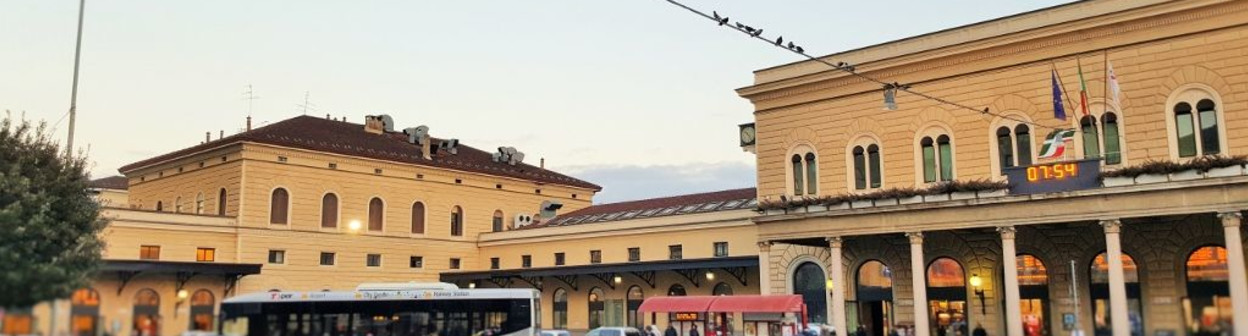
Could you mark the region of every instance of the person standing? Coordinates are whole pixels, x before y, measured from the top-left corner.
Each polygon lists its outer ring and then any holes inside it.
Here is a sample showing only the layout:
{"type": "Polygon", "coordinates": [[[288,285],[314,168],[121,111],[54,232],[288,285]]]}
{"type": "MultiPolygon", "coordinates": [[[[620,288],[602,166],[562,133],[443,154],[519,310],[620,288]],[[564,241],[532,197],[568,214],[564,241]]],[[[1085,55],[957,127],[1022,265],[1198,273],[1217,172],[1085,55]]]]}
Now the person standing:
{"type": "Polygon", "coordinates": [[[671,325],[669,325],[669,326],[665,331],[664,336],[679,336],[679,333],[675,327],[671,325]]]}
{"type": "Polygon", "coordinates": [[[696,324],[694,324],[691,328],[689,332],[688,336],[704,336],[700,334],[696,324]]]}
{"type": "Polygon", "coordinates": [[[976,327],[972,332],[972,336],[988,336],[986,331],[982,326],[982,324],[977,323],[976,327]]]}

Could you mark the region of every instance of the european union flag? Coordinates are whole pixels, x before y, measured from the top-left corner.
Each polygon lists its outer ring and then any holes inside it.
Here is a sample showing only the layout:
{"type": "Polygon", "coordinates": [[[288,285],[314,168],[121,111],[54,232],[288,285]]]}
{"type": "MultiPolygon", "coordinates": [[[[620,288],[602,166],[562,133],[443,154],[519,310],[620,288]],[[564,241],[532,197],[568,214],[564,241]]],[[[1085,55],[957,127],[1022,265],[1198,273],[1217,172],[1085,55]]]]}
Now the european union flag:
{"type": "Polygon", "coordinates": [[[1065,113],[1062,101],[1062,94],[1058,78],[1056,69],[1052,69],[1052,82],[1054,113],[1055,118],[1062,120],[1066,120],[1066,113],[1065,113]]]}

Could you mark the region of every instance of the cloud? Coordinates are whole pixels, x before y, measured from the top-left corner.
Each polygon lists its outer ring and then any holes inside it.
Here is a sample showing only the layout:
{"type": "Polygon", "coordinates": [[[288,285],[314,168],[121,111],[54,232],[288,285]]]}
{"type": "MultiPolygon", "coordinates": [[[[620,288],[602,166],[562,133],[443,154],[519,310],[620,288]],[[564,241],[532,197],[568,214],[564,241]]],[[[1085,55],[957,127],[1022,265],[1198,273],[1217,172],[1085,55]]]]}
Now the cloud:
{"type": "Polygon", "coordinates": [[[752,187],[756,185],[756,173],[753,164],[737,162],[722,162],[720,163],[696,163],[676,165],[654,165],[650,166],[630,165],[598,165],[567,167],[558,170],[581,179],[603,186],[603,191],[595,195],[593,202],[597,204],[723,190],[728,189],[752,187]]]}

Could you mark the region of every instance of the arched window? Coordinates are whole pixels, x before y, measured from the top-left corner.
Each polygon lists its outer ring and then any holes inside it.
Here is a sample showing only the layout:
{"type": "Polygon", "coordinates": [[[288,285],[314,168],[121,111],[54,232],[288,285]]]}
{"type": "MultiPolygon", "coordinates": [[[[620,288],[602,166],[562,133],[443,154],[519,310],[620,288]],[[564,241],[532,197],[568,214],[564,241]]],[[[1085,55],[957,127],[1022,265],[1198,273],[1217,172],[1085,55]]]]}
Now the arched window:
{"type": "Polygon", "coordinates": [[[967,321],[966,278],[963,268],[959,262],[951,258],[943,257],[934,260],[928,265],[927,272],[928,317],[932,327],[943,330],[965,325],[967,321]]]}
{"type": "Polygon", "coordinates": [[[566,329],[568,319],[567,294],[566,290],[559,288],[553,293],[553,312],[552,321],[554,329],[566,329]]]}
{"type": "Polygon", "coordinates": [[[276,188],[271,192],[270,217],[270,224],[287,224],[288,222],[289,195],[286,189],[282,188],[276,188]]]}
{"type": "Polygon", "coordinates": [[[131,312],[132,318],[132,330],[141,335],[159,335],[161,330],[160,321],[160,300],[159,296],[154,290],[144,288],[138,291],[135,295],[131,312]]]}
{"type": "Polygon", "coordinates": [[[1112,112],[1105,112],[1101,118],[1103,130],[1102,134],[1105,151],[1104,158],[1105,164],[1110,165],[1121,163],[1122,155],[1121,150],[1120,133],[1118,119],[1116,114],[1112,112]]]}
{"type": "Polygon", "coordinates": [[[202,214],[204,210],[204,201],[205,203],[204,194],[201,192],[197,194],[195,202],[195,213],[198,214],[202,214]]]}
{"type": "Polygon", "coordinates": [[[1081,118],[1080,121],[1083,145],[1084,155],[1085,158],[1092,158],[1100,156],[1099,137],[1100,139],[1095,117],[1089,115],[1081,118]]]}
{"type": "Polygon", "coordinates": [[[805,175],[803,171],[804,166],[802,162],[802,156],[798,154],[794,154],[791,158],[791,162],[793,181],[793,191],[794,195],[804,195],[804,185],[805,187],[804,178],[805,175]]]}
{"type": "Polygon", "coordinates": [[[1197,249],[1188,256],[1185,266],[1187,297],[1183,307],[1190,310],[1186,312],[1187,321],[1197,329],[1197,333],[1221,330],[1222,326],[1233,325],[1232,316],[1232,305],[1230,295],[1228,257],[1228,250],[1221,246],[1206,246],[1197,249]]]}
{"type": "Polygon", "coordinates": [[[817,160],[815,154],[811,153],[806,153],[804,157],[805,161],[807,178],[807,184],[806,193],[812,195],[817,194],[817,184],[818,180],[817,176],[818,172],[817,165],[817,160]]]}
{"type": "Polygon", "coordinates": [[[492,232],[499,232],[503,231],[503,219],[504,215],[501,210],[496,210],[493,215],[492,220],[492,232]]]}
{"type": "Polygon", "coordinates": [[[1200,139],[1202,151],[1201,155],[1211,155],[1220,153],[1220,141],[1217,112],[1215,104],[1212,100],[1206,99],[1197,102],[1198,119],[1200,130],[1200,139]]]}
{"type": "Polygon", "coordinates": [[[852,150],[852,162],[854,169],[854,188],[860,190],[870,188],[879,188],[881,185],[881,173],[879,146],[875,144],[870,144],[865,146],[855,146],[852,150]]]}
{"type": "Polygon", "coordinates": [[[416,234],[424,234],[425,230],[425,207],[423,203],[418,201],[418,202],[413,203],[411,211],[411,233],[416,234]]]}
{"type": "Polygon", "coordinates": [[[626,298],[627,310],[627,325],[640,329],[644,329],[644,315],[639,311],[640,306],[644,300],[644,295],[641,287],[637,286],[633,286],[628,289],[626,298]]]}
{"type": "Polygon", "coordinates": [[[175,198],[175,213],[181,213],[182,211],[182,205],[181,198],[180,196],[175,198]]]}
{"type": "Polygon", "coordinates": [[[590,329],[601,327],[605,317],[605,308],[603,291],[599,288],[595,287],[589,291],[588,302],[588,323],[590,329]]]}
{"type": "MultiPolygon", "coordinates": [[[[1109,265],[1106,253],[1102,252],[1095,257],[1090,267],[1090,294],[1092,301],[1094,330],[1096,335],[1112,335],[1112,320],[1109,289],[1109,265]]],[[[1130,322],[1132,336],[1143,336],[1143,319],[1139,281],[1138,266],[1131,256],[1123,253],[1120,258],[1124,272],[1124,280],[1126,284],[1128,317],[1130,322]]],[[[1109,154],[1108,141],[1106,149],[1109,154]]]]}
{"type": "Polygon", "coordinates": [[[867,175],[866,156],[864,148],[861,146],[855,146],[852,150],[852,159],[854,171],[854,183],[855,189],[867,189],[867,175]]]}
{"type": "Polygon", "coordinates": [[[71,322],[70,326],[72,335],[96,335],[96,327],[100,321],[100,296],[98,292],[90,288],[83,288],[75,291],[71,297],[71,322]]]}
{"type": "Polygon", "coordinates": [[[924,182],[949,181],[953,180],[953,169],[952,146],[950,137],[942,134],[933,139],[932,137],[925,137],[920,140],[921,154],[923,162],[924,182]]]}
{"type": "Polygon", "coordinates": [[[197,291],[191,296],[190,305],[190,314],[191,318],[189,330],[196,331],[212,331],[214,328],[214,317],[215,299],[212,293],[207,290],[202,289],[197,291]]]}
{"type": "Polygon", "coordinates": [[[379,197],[374,197],[369,201],[368,220],[368,231],[384,231],[384,203],[379,197]]]}
{"type": "Polygon", "coordinates": [[[321,222],[321,228],[337,228],[339,220],[338,216],[339,208],[338,197],[333,193],[326,193],[323,197],[322,201],[321,222]]]}
{"type": "Polygon", "coordinates": [[[1018,271],[1018,282],[1020,286],[1033,285],[1046,285],[1048,279],[1046,267],[1041,260],[1032,255],[1027,254],[1017,255],[1016,260],[1018,271]]]}
{"type": "Polygon", "coordinates": [[[217,206],[217,214],[220,216],[226,216],[227,196],[227,192],[225,188],[221,188],[219,191],[217,206]]]}
{"type": "Polygon", "coordinates": [[[1025,124],[1020,124],[1015,127],[1014,133],[1017,151],[1016,153],[1017,161],[1019,166],[1025,166],[1030,165],[1032,161],[1031,150],[1031,139],[1030,128],[1025,124]]]}
{"type": "Polygon", "coordinates": [[[715,296],[728,296],[733,295],[733,289],[729,284],[724,282],[720,282],[713,288],[712,295],[715,296]]]}
{"type": "Polygon", "coordinates": [[[823,268],[813,262],[803,262],[794,270],[792,287],[793,293],[801,295],[807,308],[807,314],[811,321],[815,323],[826,323],[826,313],[827,305],[826,301],[828,296],[826,279],[823,268]]]}
{"type": "Polygon", "coordinates": [[[156,203],[155,210],[158,212],[162,212],[163,210],[163,202],[161,201],[157,201],[156,203]]]}
{"type": "Polygon", "coordinates": [[[1195,130],[1194,121],[1192,117],[1192,107],[1186,102],[1177,104],[1174,108],[1179,157],[1186,157],[1195,156],[1197,152],[1197,142],[1195,134],[1195,130]]]}
{"type": "Polygon", "coordinates": [[[882,185],[882,169],[880,151],[879,145],[872,144],[867,147],[868,165],[870,181],[870,188],[880,188],[882,185]]]}
{"type": "Polygon", "coordinates": [[[998,156],[1000,166],[1002,169],[1002,174],[1004,174],[1004,169],[1015,166],[1014,149],[1010,128],[1003,126],[997,129],[996,133],[998,156]]]}
{"type": "Polygon", "coordinates": [[[678,284],[673,284],[675,285],[670,286],[666,296],[686,296],[687,294],[685,289],[682,285],[678,284]]]}
{"type": "Polygon", "coordinates": [[[450,224],[450,230],[452,236],[463,236],[463,209],[459,206],[454,206],[451,211],[450,224]]]}

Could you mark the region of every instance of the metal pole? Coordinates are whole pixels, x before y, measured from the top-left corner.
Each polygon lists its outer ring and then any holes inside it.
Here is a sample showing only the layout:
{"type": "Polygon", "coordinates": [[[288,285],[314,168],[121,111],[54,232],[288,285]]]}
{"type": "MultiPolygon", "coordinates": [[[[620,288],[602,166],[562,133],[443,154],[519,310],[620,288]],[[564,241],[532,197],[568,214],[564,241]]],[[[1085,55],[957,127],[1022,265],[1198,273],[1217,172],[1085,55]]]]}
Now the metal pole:
{"type": "Polygon", "coordinates": [[[1080,330],[1079,317],[1080,314],[1079,309],[1080,303],[1078,295],[1077,269],[1075,260],[1070,260],[1071,274],[1071,283],[1070,290],[1073,302],[1074,310],[1074,326],[1072,329],[1072,335],[1083,335],[1081,328],[1080,330]]]}
{"type": "Polygon", "coordinates": [[[68,137],[66,149],[68,155],[73,155],[73,144],[75,130],[76,112],[76,100],[77,96],[80,58],[81,44],[82,38],[84,10],[85,6],[85,0],[80,0],[80,6],[79,10],[77,32],[74,61],[73,75],[69,113],[68,137]]]}

